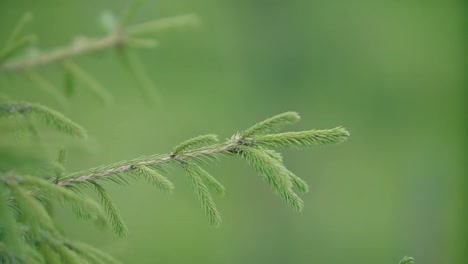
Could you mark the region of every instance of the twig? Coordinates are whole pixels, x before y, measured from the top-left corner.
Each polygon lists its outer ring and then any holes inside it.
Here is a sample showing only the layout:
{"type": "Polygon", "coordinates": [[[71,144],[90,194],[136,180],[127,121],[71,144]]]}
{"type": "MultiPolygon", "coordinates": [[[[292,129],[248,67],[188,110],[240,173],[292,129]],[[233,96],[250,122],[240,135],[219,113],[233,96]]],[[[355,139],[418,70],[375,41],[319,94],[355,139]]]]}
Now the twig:
{"type": "Polygon", "coordinates": [[[123,44],[125,42],[126,36],[120,32],[100,39],[95,39],[83,38],[78,42],[70,46],[59,48],[50,52],[45,53],[40,56],[26,60],[8,63],[0,65],[0,73],[15,71],[20,71],[40,66],[58,62],[69,58],[106,49],[112,47],[116,47],[123,44]]]}
{"type": "Polygon", "coordinates": [[[122,29],[116,30],[113,34],[100,38],[95,38],[83,37],[77,42],[71,45],[55,49],[49,52],[44,53],[36,57],[0,64],[0,73],[21,71],[58,62],[78,56],[103,50],[111,48],[116,48],[121,47],[132,42],[132,37],[147,34],[153,34],[162,30],[182,26],[198,24],[198,18],[192,14],[188,14],[167,18],[159,19],[131,26],[126,29],[122,29]]]}
{"type": "Polygon", "coordinates": [[[110,169],[89,173],[75,178],[72,176],[81,172],[74,173],[67,176],[55,183],[62,186],[75,184],[94,180],[107,177],[114,174],[127,172],[135,169],[139,165],[152,166],[160,164],[175,162],[182,164],[187,161],[196,158],[201,158],[223,153],[231,152],[238,146],[242,144],[241,142],[229,140],[223,143],[190,151],[183,154],[177,155],[170,154],[161,156],[154,158],[149,157],[146,159],[139,158],[135,160],[128,161],[127,164],[109,168],[110,169]]]}

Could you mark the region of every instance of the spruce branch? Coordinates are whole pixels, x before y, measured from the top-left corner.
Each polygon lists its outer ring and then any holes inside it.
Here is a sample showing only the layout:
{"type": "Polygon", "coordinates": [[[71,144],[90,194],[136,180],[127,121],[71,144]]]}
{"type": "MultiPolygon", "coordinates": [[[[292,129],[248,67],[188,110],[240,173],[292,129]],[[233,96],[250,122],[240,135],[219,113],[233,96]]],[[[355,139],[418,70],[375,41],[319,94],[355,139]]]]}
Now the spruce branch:
{"type": "MultiPolygon", "coordinates": [[[[120,60],[129,72],[130,74],[138,84],[138,86],[141,90],[145,98],[146,98],[152,102],[158,103],[157,97],[153,96],[156,90],[155,86],[152,81],[143,64],[138,56],[130,50],[126,49],[122,49],[119,54],[120,60]]],[[[128,46],[137,46],[142,47],[142,45],[157,45],[151,40],[144,40],[140,39],[130,38],[128,42],[128,46]]]]}
{"type": "Polygon", "coordinates": [[[142,175],[144,179],[158,187],[161,190],[165,192],[170,192],[174,189],[174,185],[165,177],[160,174],[156,170],[144,165],[135,165],[133,169],[140,175],[142,175]]]}
{"type": "Polygon", "coordinates": [[[20,52],[25,48],[37,42],[37,36],[30,34],[28,35],[22,36],[20,39],[11,45],[10,46],[6,46],[3,50],[0,51],[0,62],[5,61],[11,57],[12,57],[20,52]]]}
{"type": "Polygon", "coordinates": [[[208,216],[210,224],[218,227],[221,223],[221,216],[207,187],[204,182],[203,176],[199,174],[203,173],[198,169],[196,165],[188,163],[182,162],[181,161],[180,165],[184,168],[193,188],[199,199],[202,205],[202,208],[205,214],[208,216]]]}
{"type": "Polygon", "coordinates": [[[341,127],[335,127],[337,128],[322,130],[314,130],[298,132],[289,132],[278,134],[273,134],[269,135],[261,136],[255,139],[255,143],[259,145],[264,147],[275,148],[292,148],[294,149],[319,145],[335,143],[340,143],[346,140],[349,136],[349,132],[341,127]]]}
{"type": "Polygon", "coordinates": [[[28,12],[27,12],[20,18],[14,27],[5,44],[5,47],[7,47],[13,44],[18,38],[25,25],[30,22],[33,18],[33,17],[32,13],[28,12]]]}
{"type": "Polygon", "coordinates": [[[86,220],[90,220],[97,221],[104,223],[105,215],[100,206],[93,200],[82,195],[80,195],[66,188],[63,188],[46,180],[37,177],[27,176],[22,176],[18,178],[22,185],[25,185],[31,187],[35,187],[40,190],[43,195],[48,196],[53,196],[57,197],[61,201],[68,203],[70,205],[77,216],[86,220]]]}
{"type": "Polygon", "coordinates": [[[33,35],[27,35],[20,38],[20,34],[26,24],[31,21],[33,17],[30,12],[24,14],[16,24],[11,33],[4,44],[4,48],[0,50],[0,62],[5,60],[12,55],[25,46],[34,43],[37,39],[37,37],[33,35]]]}
{"type": "Polygon", "coordinates": [[[26,77],[30,80],[40,88],[46,93],[51,95],[55,100],[57,102],[61,105],[59,106],[66,108],[68,103],[67,99],[59,91],[55,86],[46,79],[43,77],[38,73],[33,71],[30,71],[26,73],[26,77]]]}
{"type": "Polygon", "coordinates": [[[87,85],[88,88],[106,104],[110,104],[113,100],[111,94],[91,75],[83,69],[77,64],[70,61],[65,61],[61,64],[65,69],[77,79],[81,81],[87,85]]]}
{"type": "Polygon", "coordinates": [[[6,251],[10,251],[17,255],[21,254],[21,242],[20,238],[17,233],[15,225],[15,218],[12,212],[9,207],[8,196],[8,190],[4,184],[0,184],[0,241],[6,242],[4,244],[9,246],[6,249],[6,251]]]}
{"type": "MultiPolygon", "coordinates": [[[[167,165],[175,164],[180,165],[185,172],[194,191],[201,204],[202,209],[212,225],[219,226],[221,222],[221,217],[211,193],[223,194],[224,186],[203,168],[210,161],[216,160],[223,155],[238,156],[246,160],[282,199],[295,210],[300,211],[304,205],[302,199],[295,193],[294,189],[304,192],[308,190],[307,184],[284,166],[282,155],[273,148],[292,145],[311,146],[312,138],[330,138],[320,143],[342,142],[349,134],[343,129],[341,137],[330,136],[329,130],[317,130],[276,134],[266,134],[299,119],[298,113],[288,112],[263,121],[246,130],[248,133],[234,135],[222,143],[218,143],[216,135],[211,134],[199,136],[185,141],[175,147],[171,153],[146,156],[67,174],[64,168],[66,153],[60,149],[56,163],[63,168],[48,180],[36,177],[11,173],[0,175],[0,188],[7,189],[6,194],[18,208],[15,226],[24,225],[27,248],[36,252],[27,253],[29,262],[70,263],[114,263],[105,254],[90,250],[86,246],[62,239],[53,221],[50,210],[52,198],[69,205],[79,217],[103,223],[106,215],[116,233],[120,236],[126,236],[127,229],[116,207],[103,186],[106,180],[121,184],[128,184],[131,179],[142,179],[150,182],[166,192],[173,190],[175,186],[165,177],[167,165]],[[81,187],[92,187],[100,198],[102,207],[80,192],[81,187]]],[[[27,103],[0,104],[0,116],[29,113],[29,111],[42,113],[36,105],[27,103]]],[[[0,225],[0,235],[14,234],[15,227],[0,225]]],[[[0,200],[0,210],[8,205],[8,200],[0,200]]],[[[61,123],[60,127],[66,122],[54,116],[53,121],[61,123]]],[[[2,217],[8,221],[8,214],[2,217]]],[[[7,252],[15,252],[10,249],[6,249],[7,252]]],[[[18,254],[11,255],[16,258],[18,254]]],[[[61,129],[67,131],[71,129],[61,129]]]]}
{"type": "Polygon", "coordinates": [[[177,155],[182,152],[188,150],[198,147],[198,146],[211,144],[218,141],[217,135],[211,134],[207,134],[209,135],[203,135],[196,137],[192,138],[181,143],[175,147],[174,146],[173,155],[177,155]]]}
{"type": "Polygon", "coordinates": [[[293,208],[299,212],[303,209],[303,201],[293,190],[294,186],[301,192],[308,192],[308,184],[285,167],[280,153],[274,152],[274,148],[289,146],[313,146],[319,142],[320,144],[342,142],[349,136],[348,132],[342,128],[327,130],[316,130],[263,135],[266,133],[277,129],[284,125],[297,121],[300,116],[294,112],[287,112],[261,122],[246,130],[248,133],[236,134],[222,143],[216,143],[218,137],[211,134],[196,137],[183,142],[175,147],[173,152],[169,154],[146,156],[64,175],[55,183],[60,186],[77,186],[91,182],[98,182],[106,179],[125,184],[135,175],[142,175],[147,179],[151,177],[158,186],[164,190],[172,189],[172,185],[166,178],[155,171],[157,169],[162,169],[171,164],[179,164],[184,168],[202,204],[202,208],[209,218],[212,224],[218,225],[221,220],[210,193],[210,189],[218,193],[224,193],[224,187],[212,176],[201,167],[209,160],[215,159],[222,155],[235,155],[244,158],[260,175],[264,177],[272,189],[293,208]]]}
{"type": "Polygon", "coordinates": [[[72,249],[77,252],[92,263],[103,264],[120,264],[120,262],[111,256],[87,244],[75,241],[76,242],[70,242],[68,243],[71,249],[72,249]]]}
{"type": "Polygon", "coordinates": [[[120,26],[126,26],[132,19],[136,14],[139,8],[140,8],[144,1],[140,0],[131,0],[133,1],[129,1],[123,13],[119,22],[120,22],[120,26]]]}
{"type": "Polygon", "coordinates": [[[408,257],[406,256],[398,263],[403,264],[414,264],[415,262],[414,263],[414,258],[412,257],[408,257]]]}
{"type": "Polygon", "coordinates": [[[51,232],[56,232],[55,229],[54,222],[49,214],[43,205],[29,193],[29,191],[19,184],[17,181],[13,180],[14,181],[4,182],[10,190],[12,195],[15,199],[16,203],[21,211],[21,220],[30,224],[31,230],[31,234],[35,237],[39,237],[41,228],[47,230],[51,232]]]}
{"type": "Polygon", "coordinates": [[[57,163],[63,167],[64,169],[65,165],[67,158],[67,153],[66,149],[62,149],[64,148],[60,149],[57,155],[57,163]]]}
{"type": "Polygon", "coordinates": [[[141,35],[155,34],[168,29],[198,24],[199,20],[196,15],[190,14],[180,15],[174,17],[158,19],[131,26],[120,28],[109,35],[99,38],[82,37],[78,41],[67,46],[56,48],[48,52],[41,53],[37,56],[4,63],[0,65],[0,73],[21,71],[64,61],[75,57],[100,51],[108,49],[125,47],[128,43],[129,39],[136,38],[141,35]]]}
{"type": "Polygon", "coordinates": [[[87,138],[87,134],[85,130],[79,125],[75,123],[60,113],[45,106],[39,104],[26,102],[10,102],[6,103],[0,103],[0,117],[12,117],[16,115],[22,115],[26,116],[33,115],[39,119],[46,124],[51,126],[67,134],[83,138],[87,138]]]}
{"type": "Polygon", "coordinates": [[[224,194],[225,189],[224,187],[219,181],[206,171],[195,163],[190,164],[192,170],[200,177],[208,188],[213,191],[217,194],[221,195],[224,194]]]}
{"type": "Polygon", "coordinates": [[[241,137],[245,139],[246,138],[257,135],[261,135],[270,132],[274,132],[289,124],[291,124],[299,121],[300,117],[298,113],[294,112],[286,112],[267,119],[254,125],[242,133],[241,132],[241,137]]]}
{"type": "Polygon", "coordinates": [[[128,233],[128,229],[125,224],[118,210],[113,202],[108,195],[104,187],[99,184],[96,182],[92,182],[92,183],[95,187],[98,194],[101,200],[101,203],[106,211],[107,214],[111,224],[117,234],[121,237],[125,237],[128,233]]]}

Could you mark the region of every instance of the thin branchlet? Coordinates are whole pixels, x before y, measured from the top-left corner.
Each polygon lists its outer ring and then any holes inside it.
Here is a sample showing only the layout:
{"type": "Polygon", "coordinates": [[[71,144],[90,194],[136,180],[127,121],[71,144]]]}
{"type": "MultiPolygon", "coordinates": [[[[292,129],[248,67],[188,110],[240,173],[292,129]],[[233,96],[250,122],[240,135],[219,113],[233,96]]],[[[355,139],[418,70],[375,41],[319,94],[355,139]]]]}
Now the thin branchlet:
{"type": "Polygon", "coordinates": [[[77,172],[66,175],[57,182],[58,185],[69,185],[76,184],[93,180],[102,179],[116,174],[130,172],[135,169],[135,166],[143,165],[146,166],[159,166],[171,163],[176,163],[183,162],[199,158],[209,158],[216,155],[231,153],[230,152],[233,148],[238,145],[236,142],[227,141],[227,142],[186,152],[186,153],[174,156],[170,154],[164,155],[155,155],[146,157],[142,157],[132,160],[119,162],[117,163],[99,167],[88,170],[77,172]]]}
{"type": "Polygon", "coordinates": [[[85,196],[76,193],[66,188],[63,188],[46,180],[37,177],[29,176],[21,176],[20,181],[21,185],[29,186],[34,187],[40,190],[47,196],[52,196],[56,197],[60,200],[62,200],[70,205],[75,213],[80,217],[86,219],[95,220],[101,222],[105,222],[105,215],[98,203],[91,199],[85,196]]]}
{"type": "Polygon", "coordinates": [[[145,180],[153,184],[159,188],[161,190],[165,192],[170,192],[174,189],[174,185],[169,180],[154,169],[151,168],[145,165],[134,165],[131,169],[137,173],[137,174],[142,176],[145,180]]]}
{"type": "Polygon", "coordinates": [[[218,141],[218,139],[217,135],[211,134],[206,134],[208,135],[203,135],[192,138],[181,143],[175,147],[174,146],[173,155],[176,155],[180,153],[200,146],[212,144],[218,141]]]}
{"type": "Polygon", "coordinates": [[[123,220],[117,208],[107,193],[107,192],[103,186],[96,182],[92,182],[92,183],[95,187],[97,193],[100,198],[102,206],[103,206],[107,214],[109,220],[116,233],[121,237],[125,237],[128,233],[128,229],[123,220]]]}
{"type": "Polygon", "coordinates": [[[265,134],[270,132],[274,132],[289,124],[292,124],[299,121],[300,117],[298,113],[294,112],[286,112],[275,116],[258,123],[241,133],[241,138],[244,139],[251,137],[265,134]]]}
{"type": "MultiPolygon", "coordinates": [[[[205,135],[190,139],[176,146],[172,153],[164,155],[154,155],[116,163],[66,175],[59,179],[57,185],[67,186],[94,181],[98,181],[106,179],[112,179],[118,183],[122,181],[126,183],[131,176],[124,176],[133,172],[142,173],[148,177],[150,172],[156,172],[151,168],[162,168],[172,163],[182,165],[187,172],[191,174],[191,182],[203,190],[197,192],[201,200],[204,197],[204,206],[210,205],[207,198],[203,195],[205,187],[220,193],[224,192],[224,188],[218,181],[199,166],[204,164],[208,160],[223,154],[239,155],[248,161],[260,175],[264,177],[273,190],[293,208],[299,211],[303,209],[303,202],[293,190],[294,186],[300,192],[307,192],[309,188],[306,182],[287,169],[284,165],[281,154],[273,150],[274,148],[289,147],[297,148],[329,143],[342,142],[349,136],[348,132],[340,127],[327,130],[316,130],[264,135],[269,131],[274,131],[285,125],[299,120],[298,114],[294,112],[287,112],[261,122],[248,129],[242,134],[236,134],[228,140],[222,143],[212,143],[218,138],[214,135],[205,135]]],[[[158,173],[155,182],[164,190],[164,186],[169,187],[168,183],[163,176],[158,173]]],[[[210,218],[212,223],[214,218],[210,218]]]]}
{"type": "MultiPolygon", "coordinates": [[[[16,72],[56,63],[79,56],[108,49],[117,48],[121,48],[127,45],[128,40],[133,37],[137,37],[141,35],[154,34],[168,29],[198,24],[199,20],[197,16],[193,14],[185,14],[167,18],[158,19],[122,28],[120,28],[111,34],[100,38],[82,37],[77,41],[67,46],[56,48],[49,52],[42,53],[37,56],[20,60],[17,60],[0,64],[0,73],[11,72],[16,72]]],[[[10,44],[9,47],[15,44],[10,44]]]]}
{"type": "Polygon", "coordinates": [[[22,102],[9,102],[7,103],[0,103],[0,117],[13,117],[16,115],[30,116],[34,116],[49,126],[54,127],[60,131],[70,135],[79,137],[83,138],[87,138],[87,134],[86,130],[62,114],[54,110],[42,105],[36,103],[22,102]]]}
{"type": "Polygon", "coordinates": [[[189,163],[181,162],[180,164],[184,169],[190,181],[195,192],[201,203],[203,211],[208,217],[210,224],[218,227],[221,223],[221,215],[217,209],[213,199],[205,183],[203,172],[198,168],[194,165],[189,163]]]}
{"type": "Polygon", "coordinates": [[[400,264],[414,264],[415,262],[413,257],[409,257],[405,256],[400,262],[400,264]]]}
{"type": "Polygon", "coordinates": [[[261,136],[255,139],[255,144],[265,147],[272,148],[292,148],[296,149],[298,148],[314,146],[335,143],[341,143],[347,140],[350,135],[348,131],[341,127],[337,127],[332,129],[318,130],[314,130],[298,132],[289,132],[277,134],[273,134],[261,136]]]}

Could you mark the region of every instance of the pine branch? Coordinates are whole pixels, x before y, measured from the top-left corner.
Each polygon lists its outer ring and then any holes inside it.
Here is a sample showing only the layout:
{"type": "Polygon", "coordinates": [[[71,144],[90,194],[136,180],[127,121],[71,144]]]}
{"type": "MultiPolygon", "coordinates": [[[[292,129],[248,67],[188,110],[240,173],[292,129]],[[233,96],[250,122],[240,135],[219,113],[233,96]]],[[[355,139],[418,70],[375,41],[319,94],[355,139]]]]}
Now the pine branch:
{"type": "Polygon", "coordinates": [[[47,65],[56,63],[79,56],[104,50],[114,48],[120,48],[126,46],[129,40],[145,34],[154,34],[167,29],[197,24],[199,23],[198,18],[192,14],[188,14],[167,18],[159,19],[131,26],[117,30],[110,35],[99,38],[92,38],[82,37],[79,41],[67,46],[56,48],[49,52],[43,53],[35,57],[0,64],[0,73],[21,71],[47,65]]]}

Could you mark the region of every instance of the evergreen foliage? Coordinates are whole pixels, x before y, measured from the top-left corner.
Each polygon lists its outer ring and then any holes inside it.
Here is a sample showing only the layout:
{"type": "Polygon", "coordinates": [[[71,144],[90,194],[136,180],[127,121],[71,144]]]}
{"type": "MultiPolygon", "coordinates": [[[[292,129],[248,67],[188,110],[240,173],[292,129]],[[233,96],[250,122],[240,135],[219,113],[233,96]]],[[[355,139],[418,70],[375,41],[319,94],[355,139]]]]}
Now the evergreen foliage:
{"type": "MultiPolygon", "coordinates": [[[[1,201],[0,210],[10,212],[2,215],[5,220],[1,230],[2,235],[11,247],[8,252],[19,252],[13,250],[13,245],[18,244],[18,234],[15,234],[15,222],[27,227],[28,236],[34,241],[42,239],[43,244],[28,244],[20,241],[22,252],[27,252],[26,247],[36,253],[26,255],[41,264],[37,255],[50,262],[58,259],[71,263],[84,259],[92,263],[104,263],[108,261],[97,253],[90,253],[81,246],[74,246],[68,242],[64,244],[48,210],[50,200],[57,200],[71,207],[78,216],[87,220],[105,222],[105,215],[118,235],[125,236],[128,231],[115,205],[107,193],[103,184],[109,180],[118,184],[128,184],[130,179],[143,179],[153,184],[163,191],[168,192],[173,190],[175,186],[162,174],[166,174],[164,168],[173,163],[179,164],[184,170],[211,224],[218,227],[221,222],[221,216],[217,208],[210,190],[218,194],[224,193],[225,188],[218,180],[202,168],[208,160],[215,160],[219,156],[225,154],[238,156],[246,160],[267,182],[274,191],[294,209],[298,211],[302,210],[304,204],[300,197],[293,191],[294,187],[303,193],[308,190],[307,184],[284,166],[281,154],[265,147],[283,147],[293,143],[295,147],[311,146],[308,135],[320,138],[329,138],[324,143],[343,142],[349,134],[343,129],[331,136],[328,130],[317,130],[294,133],[273,134],[261,135],[278,128],[299,116],[297,113],[289,112],[255,125],[247,130],[248,139],[236,134],[222,143],[217,143],[217,136],[211,134],[196,137],[183,142],[175,147],[173,153],[162,155],[157,154],[72,173],[64,173],[64,169],[48,180],[28,175],[2,174],[3,186],[8,191],[2,192],[6,198],[1,201]],[[92,186],[100,198],[102,207],[81,193],[73,191],[92,186]],[[8,209],[10,201],[20,209],[16,212],[8,209]],[[265,144],[265,142],[274,142],[274,144],[265,144]]],[[[30,109],[31,104],[20,103],[3,106],[7,114],[25,111],[19,109],[30,109]]],[[[51,118],[55,126],[61,128],[69,126],[70,121],[65,118],[51,118]]],[[[57,164],[64,167],[66,158],[66,151],[60,150],[57,159],[57,164]]],[[[61,131],[70,133],[71,129],[61,129],[61,131]]]]}
{"type": "Polygon", "coordinates": [[[263,121],[256,124],[243,132],[241,135],[242,138],[246,138],[257,135],[262,135],[269,132],[274,132],[289,124],[292,124],[300,120],[300,116],[295,112],[286,112],[267,119],[263,121]]]}
{"type": "Polygon", "coordinates": [[[208,135],[204,135],[192,138],[181,143],[175,147],[174,146],[173,155],[176,155],[184,151],[192,149],[198,146],[205,145],[207,145],[218,141],[217,135],[209,134],[208,135]]]}
{"type": "MultiPolygon", "coordinates": [[[[299,121],[299,114],[295,112],[286,112],[260,122],[219,144],[217,135],[210,134],[194,137],[175,146],[172,153],[146,156],[67,174],[65,169],[66,155],[65,148],[59,151],[54,167],[46,177],[0,169],[0,263],[120,263],[114,258],[87,244],[67,240],[57,226],[52,211],[55,201],[70,208],[78,217],[101,224],[109,222],[119,237],[127,236],[128,230],[116,206],[108,194],[105,187],[109,182],[128,185],[131,180],[145,180],[164,192],[174,191],[174,185],[166,177],[166,168],[172,164],[178,164],[184,170],[210,224],[218,227],[222,222],[211,192],[222,195],[225,191],[224,186],[203,168],[210,161],[217,161],[224,155],[232,155],[245,159],[268,184],[272,190],[296,211],[302,211],[304,203],[295,191],[308,192],[308,184],[285,167],[281,154],[274,150],[281,148],[298,148],[344,142],[350,135],[344,128],[296,132],[276,133],[279,129],[299,121]],[[81,191],[87,188],[96,192],[100,200],[100,205],[81,191]]],[[[199,23],[195,15],[186,15],[151,21],[131,26],[127,26],[142,1],[132,1],[121,18],[117,19],[110,14],[102,19],[109,35],[99,39],[87,39],[70,47],[61,48],[26,59],[9,61],[12,56],[34,42],[34,35],[21,36],[21,31],[32,16],[28,13],[19,21],[0,53],[0,73],[26,70],[31,81],[61,104],[66,105],[69,97],[75,92],[74,80],[82,82],[105,103],[112,104],[112,96],[93,76],[72,60],[76,56],[114,47],[119,48],[125,65],[143,90],[145,96],[151,94],[155,89],[139,58],[127,49],[131,47],[153,47],[157,43],[146,37],[162,30],[199,23]],[[51,83],[36,71],[37,66],[60,62],[65,74],[65,94],[60,93],[51,83]]],[[[0,104],[0,117],[9,118],[34,117],[63,133],[85,139],[88,135],[83,128],[62,114],[38,103],[7,101],[0,104]]],[[[401,264],[413,263],[411,258],[404,258],[401,264]]]]}
{"type": "Polygon", "coordinates": [[[20,102],[8,102],[6,103],[0,103],[0,117],[9,117],[11,118],[21,116],[33,116],[40,120],[46,124],[59,130],[60,131],[70,135],[85,138],[88,136],[86,130],[62,114],[45,106],[36,103],[20,102]]]}
{"type": "Polygon", "coordinates": [[[405,256],[400,262],[400,264],[414,264],[415,262],[414,263],[414,258],[405,256]]]}

